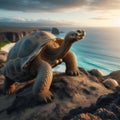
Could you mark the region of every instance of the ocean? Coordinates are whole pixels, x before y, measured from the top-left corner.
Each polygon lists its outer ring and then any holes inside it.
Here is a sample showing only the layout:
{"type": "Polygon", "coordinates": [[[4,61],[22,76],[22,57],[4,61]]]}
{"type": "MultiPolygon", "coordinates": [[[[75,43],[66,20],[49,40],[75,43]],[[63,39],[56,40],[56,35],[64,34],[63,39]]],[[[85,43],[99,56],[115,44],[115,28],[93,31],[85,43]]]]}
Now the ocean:
{"type": "MultiPolygon", "coordinates": [[[[78,65],[78,66],[83,68],[86,70],[97,69],[101,71],[104,75],[106,75],[114,71],[119,70],[120,70],[120,30],[119,26],[118,28],[62,28],[62,27],[58,29],[63,32],[56,36],[64,38],[67,32],[70,31],[75,30],[82,29],[86,31],[86,35],[84,39],[77,42],[73,44],[72,48],[71,46],[71,51],[72,51],[76,54],[78,65]]],[[[56,71],[65,71],[65,66],[66,65],[62,64],[53,69],[56,71]]]]}

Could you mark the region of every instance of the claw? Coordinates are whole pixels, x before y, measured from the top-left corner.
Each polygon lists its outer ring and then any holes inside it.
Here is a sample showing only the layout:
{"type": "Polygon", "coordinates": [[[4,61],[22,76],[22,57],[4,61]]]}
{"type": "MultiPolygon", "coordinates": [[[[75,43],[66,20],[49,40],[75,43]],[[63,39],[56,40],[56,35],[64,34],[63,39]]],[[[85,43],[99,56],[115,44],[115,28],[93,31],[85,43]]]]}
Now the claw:
{"type": "Polygon", "coordinates": [[[44,90],[46,91],[41,91],[38,95],[38,100],[36,100],[42,103],[47,103],[52,102],[53,98],[53,94],[48,90],[44,90]]]}
{"type": "Polygon", "coordinates": [[[80,75],[80,72],[77,68],[77,70],[67,70],[66,73],[67,75],[76,76],[80,75]]]}
{"type": "Polygon", "coordinates": [[[16,85],[12,85],[9,87],[4,89],[4,93],[8,95],[14,94],[16,89],[15,86],[16,85]]]}
{"type": "Polygon", "coordinates": [[[47,103],[47,98],[44,98],[45,103],[47,103]]]}

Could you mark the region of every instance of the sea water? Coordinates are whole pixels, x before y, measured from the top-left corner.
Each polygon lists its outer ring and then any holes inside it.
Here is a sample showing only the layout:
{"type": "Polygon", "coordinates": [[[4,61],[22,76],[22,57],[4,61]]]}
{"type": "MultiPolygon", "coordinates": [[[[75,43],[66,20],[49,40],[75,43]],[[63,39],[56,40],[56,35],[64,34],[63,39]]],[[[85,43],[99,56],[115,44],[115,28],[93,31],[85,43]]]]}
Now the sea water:
{"type": "MultiPolygon", "coordinates": [[[[86,31],[86,35],[84,39],[77,42],[72,45],[71,50],[72,51],[74,52],[77,58],[78,66],[83,68],[87,70],[96,69],[97,69],[103,72],[104,75],[106,75],[112,72],[113,71],[120,70],[120,28],[59,28],[62,32],[56,37],[60,37],[64,38],[67,32],[73,30],[82,29],[86,31]]],[[[61,71],[65,71],[65,65],[63,64],[55,68],[54,70],[61,71]]]]}

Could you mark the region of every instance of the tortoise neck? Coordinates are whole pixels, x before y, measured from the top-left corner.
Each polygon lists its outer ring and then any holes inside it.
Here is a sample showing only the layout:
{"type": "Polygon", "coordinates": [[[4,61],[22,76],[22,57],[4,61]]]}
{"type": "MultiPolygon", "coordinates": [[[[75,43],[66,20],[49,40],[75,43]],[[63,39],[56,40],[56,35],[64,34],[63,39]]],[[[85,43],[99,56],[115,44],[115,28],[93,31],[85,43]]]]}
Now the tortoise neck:
{"type": "Polygon", "coordinates": [[[62,43],[60,47],[58,48],[56,48],[55,52],[56,50],[56,56],[58,59],[64,57],[69,50],[72,44],[72,43],[65,39],[62,43]]]}
{"type": "Polygon", "coordinates": [[[45,57],[47,57],[52,60],[54,60],[59,59],[64,57],[70,48],[72,44],[73,43],[69,42],[69,40],[65,39],[66,40],[62,40],[64,41],[60,44],[55,41],[56,42],[51,42],[44,47],[42,51],[43,57],[45,54],[45,57]]]}

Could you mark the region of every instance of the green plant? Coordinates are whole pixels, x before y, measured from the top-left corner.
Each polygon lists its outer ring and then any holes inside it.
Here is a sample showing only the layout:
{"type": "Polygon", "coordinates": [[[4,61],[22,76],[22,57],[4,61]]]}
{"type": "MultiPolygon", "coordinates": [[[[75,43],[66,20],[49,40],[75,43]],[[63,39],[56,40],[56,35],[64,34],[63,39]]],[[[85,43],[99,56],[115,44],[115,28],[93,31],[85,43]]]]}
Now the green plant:
{"type": "Polygon", "coordinates": [[[0,40],[0,49],[4,46],[12,42],[9,41],[7,40],[1,42],[0,40]]]}

